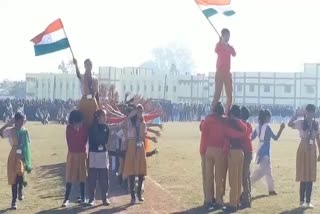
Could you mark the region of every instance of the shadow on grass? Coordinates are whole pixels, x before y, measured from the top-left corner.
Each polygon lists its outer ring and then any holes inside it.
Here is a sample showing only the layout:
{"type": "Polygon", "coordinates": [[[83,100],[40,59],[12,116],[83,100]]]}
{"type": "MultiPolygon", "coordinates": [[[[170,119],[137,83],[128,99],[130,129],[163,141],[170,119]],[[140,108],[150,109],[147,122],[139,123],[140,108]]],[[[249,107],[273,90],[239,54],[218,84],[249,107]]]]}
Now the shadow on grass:
{"type": "Polygon", "coordinates": [[[225,213],[220,209],[221,210],[210,210],[210,211],[203,207],[204,206],[201,206],[193,208],[183,211],[179,212],[175,212],[172,214],[201,214],[199,213],[204,214],[209,214],[207,213],[216,214],[221,214],[225,213]]]}
{"type": "Polygon", "coordinates": [[[308,208],[295,208],[295,209],[284,211],[278,214],[301,214],[305,213],[306,210],[308,210],[308,208]]]}
{"type": "Polygon", "coordinates": [[[265,198],[270,196],[268,195],[260,195],[252,197],[251,201],[259,200],[260,199],[265,198]]]}

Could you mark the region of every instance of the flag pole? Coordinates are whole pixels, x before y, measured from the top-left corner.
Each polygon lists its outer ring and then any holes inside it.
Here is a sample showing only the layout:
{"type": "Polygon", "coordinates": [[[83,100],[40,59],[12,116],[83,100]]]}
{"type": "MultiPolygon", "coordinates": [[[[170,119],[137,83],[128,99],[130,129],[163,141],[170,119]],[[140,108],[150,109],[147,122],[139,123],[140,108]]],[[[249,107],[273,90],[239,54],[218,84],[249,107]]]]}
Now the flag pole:
{"type": "Polygon", "coordinates": [[[217,34],[220,39],[221,39],[221,35],[220,34],[212,23],[208,17],[204,15],[202,10],[200,6],[198,5],[200,4],[197,4],[196,0],[195,3],[198,7],[198,8],[201,12],[206,18],[209,23],[217,34]]]}
{"type": "Polygon", "coordinates": [[[64,34],[67,39],[69,44],[69,48],[72,56],[73,58],[74,59],[75,59],[73,51],[71,47],[71,45],[69,39],[67,35],[63,24],[61,20],[60,18],[61,23],[62,23],[63,29],[64,34]]]}

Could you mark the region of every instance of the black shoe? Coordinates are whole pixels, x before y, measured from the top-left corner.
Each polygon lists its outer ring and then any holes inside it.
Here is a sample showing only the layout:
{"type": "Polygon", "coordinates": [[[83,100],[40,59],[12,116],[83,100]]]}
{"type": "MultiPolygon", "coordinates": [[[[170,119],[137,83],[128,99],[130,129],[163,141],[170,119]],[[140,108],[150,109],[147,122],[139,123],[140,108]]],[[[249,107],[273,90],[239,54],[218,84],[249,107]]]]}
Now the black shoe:
{"type": "Polygon", "coordinates": [[[77,196],[76,203],[80,204],[82,201],[81,197],[79,196],[78,198],[77,196]]]}
{"type": "Polygon", "coordinates": [[[217,204],[217,203],[214,205],[214,209],[217,210],[223,209],[224,206],[221,204],[217,204]]]}
{"type": "Polygon", "coordinates": [[[242,204],[241,202],[240,209],[242,209],[251,208],[251,204],[248,202],[243,202],[242,204]]]}
{"type": "Polygon", "coordinates": [[[103,200],[103,205],[108,206],[111,204],[108,198],[104,201],[103,200]]]}
{"type": "Polygon", "coordinates": [[[274,191],[269,191],[269,195],[272,196],[279,195],[274,191]]]}
{"type": "Polygon", "coordinates": [[[23,196],[22,194],[18,196],[18,200],[21,201],[23,201],[25,197],[24,198],[24,194],[23,196]]]}
{"type": "Polygon", "coordinates": [[[223,211],[229,213],[233,213],[237,212],[237,207],[229,206],[226,207],[225,208],[224,206],[223,211]]]}
{"type": "Polygon", "coordinates": [[[214,205],[210,202],[205,202],[204,204],[204,208],[208,210],[213,210],[214,209],[214,205]]]}

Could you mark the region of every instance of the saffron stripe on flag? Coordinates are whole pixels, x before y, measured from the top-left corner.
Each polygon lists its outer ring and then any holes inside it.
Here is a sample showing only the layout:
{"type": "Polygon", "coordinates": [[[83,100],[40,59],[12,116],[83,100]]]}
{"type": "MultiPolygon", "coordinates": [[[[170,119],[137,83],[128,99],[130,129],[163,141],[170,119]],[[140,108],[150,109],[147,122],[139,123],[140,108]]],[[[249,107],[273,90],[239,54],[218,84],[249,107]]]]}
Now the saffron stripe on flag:
{"type": "Polygon", "coordinates": [[[35,55],[36,56],[38,56],[54,52],[65,49],[70,47],[69,42],[67,38],[65,38],[53,43],[47,44],[34,45],[35,55]]]}
{"type": "Polygon", "coordinates": [[[44,31],[35,37],[31,40],[34,44],[39,44],[37,43],[41,42],[43,36],[47,34],[49,34],[63,28],[63,25],[61,19],[58,19],[56,20],[49,25],[45,30],[46,31],[44,31]]]}
{"type": "Polygon", "coordinates": [[[196,0],[196,3],[199,5],[209,6],[210,5],[230,5],[231,1],[232,0],[196,0]]]}

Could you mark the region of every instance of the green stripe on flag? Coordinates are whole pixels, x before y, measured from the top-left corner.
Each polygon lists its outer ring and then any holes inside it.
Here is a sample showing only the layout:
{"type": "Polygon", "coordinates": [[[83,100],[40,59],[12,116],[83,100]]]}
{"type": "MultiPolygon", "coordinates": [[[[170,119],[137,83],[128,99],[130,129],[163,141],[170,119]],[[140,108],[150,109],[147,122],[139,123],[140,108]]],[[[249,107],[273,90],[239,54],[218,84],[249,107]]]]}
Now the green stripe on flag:
{"type": "Polygon", "coordinates": [[[204,15],[208,18],[218,13],[218,11],[212,8],[208,8],[210,9],[206,9],[202,11],[204,15]]]}
{"type": "Polygon", "coordinates": [[[61,50],[68,48],[70,46],[67,38],[65,38],[53,43],[47,44],[34,45],[35,55],[36,56],[44,55],[47,54],[61,50]]]}
{"type": "Polygon", "coordinates": [[[235,11],[231,10],[229,10],[222,13],[226,16],[231,16],[235,14],[235,11]]]}

